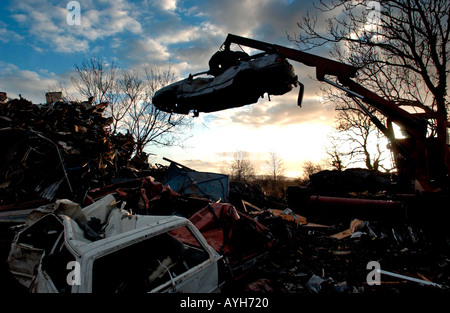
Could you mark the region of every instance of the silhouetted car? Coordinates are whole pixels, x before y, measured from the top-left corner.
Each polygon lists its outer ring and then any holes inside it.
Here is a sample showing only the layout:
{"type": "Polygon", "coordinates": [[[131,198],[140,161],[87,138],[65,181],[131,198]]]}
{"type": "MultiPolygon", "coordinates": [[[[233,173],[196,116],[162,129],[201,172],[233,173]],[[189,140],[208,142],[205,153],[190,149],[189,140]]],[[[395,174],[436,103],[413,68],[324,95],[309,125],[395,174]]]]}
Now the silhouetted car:
{"type": "Polygon", "coordinates": [[[229,59],[220,66],[212,66],[213,57],[210,62],[210,70],[192,75],[185,79],[167,86],[157,91],[153,98],[153,104],[159,109],[166,112],[184,114],[188,114],[191,110],[196,114],[200,112],[212,112],[254,103],[265,93],[269,95],[281,95],[291,91],[298,82],[292,65],[285,59],[276,54],[261,53],[251,57],[242,52],[232,63],[229,59]],[[205,75],[208,77],[195,77],[205,75]]]}

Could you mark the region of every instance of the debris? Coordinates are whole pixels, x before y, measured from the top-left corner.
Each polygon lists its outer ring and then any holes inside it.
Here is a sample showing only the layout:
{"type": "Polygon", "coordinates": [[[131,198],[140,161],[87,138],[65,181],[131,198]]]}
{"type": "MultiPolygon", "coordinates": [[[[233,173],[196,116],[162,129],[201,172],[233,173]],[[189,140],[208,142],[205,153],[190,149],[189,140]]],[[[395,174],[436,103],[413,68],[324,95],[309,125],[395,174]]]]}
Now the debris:
{"type": "MultiPolygon", "coordinates": [[[[227,175],[199,172],[171,160],[170,167],[148,164],[148,154],[132,155],[135,143],[130,133],[112,135],[108,127],[110,120],[102,116],[107,104],[94,105],[92,101],[70,102],[56,95],[55,101],[37,106],[23,98],[0,102],[0,139],[4,144],[0,156],[0,215],[2,256],[11,257],[5,280],[2,287],[8,291],[11,281],[18,282],[11,275],[32,291],[69,291],[60,267],[53,288],[46,282],[56,274],[47,265],[57,263],[50,252],[63,249],[62,240],[82,250],[88,246],[97,248],[115,235],[120,236],[140,223],[159,227],[167,221],[187,220],[202,237],[208,254],[220,268],[220,278],[226,280],[221,291],[316,293],[350,293],[407,292],[412,288],[442,290],[450,283],[448,247],[449,241],[444,219],[422,209],[441,206],[447,199],[404,194],[395,196],[382,192],[383,181],[375,180],[371,189],[357,188],[358,195],[347,186],[340,189],[290,186],[285,199],[266,196],[260,185],[228,181],[227,175]],[[395,277],[401,281],[381,281],[381,285],[367,285],[367,263],[378,260],[382,268],[390,268],[393,272],[381,271],[386,276],[395,277]],[[67,226],[73,237],[63,238],[62,231],[67,226]],[[416,273],[417,278],[396,273],[416,273]],[[12,245],[13,232],[17,239],[12,245]]],[[[128,250],[119,249],[99,263],[104,270],[99,275],[105,279],[100,291],[132,291],[130,277],[139,282],[137,290],[143,291],[139,272],[145,268],[139,261],[145,247],[132,244],[128,250]],[[107,271],[117,271],[117,281],[107,281],[107,271]],[[120,250],[129,252],[133,260],[121,255],[120,250]]],[[[192,237],[189,230],[183,228],[169,233],[176,241],[165,239],[149,231],[145,236],[157,238],[152,247],[174,247],[173,253],[155,261],[155,270],[148,275],[154,291],[177,291],[180,275],[185,267],[176,267],[178,241],[187,246],[198,245],[198,240],[192,237]]],[[[210,273],[209,284],[202,287],[194,283],[190,292],[209,291],[218,287],[215,274],[210,273]]],[[[343,175],[358,177],[357,184],[372,180],[372,174],[364,171],[350,171],[343,175]]],[[[337,178],[333,173],[324,173],[322,177],[337,178]]],[[[83,290],[94,290],[86,285],[83,290]]]]}
{"type": "Polygon", "coordinates": [[[69,200],[61,200],[56,203],[54,209],[46,212],[42,211],[43,216],[20,231],[14,239],[8,259],[9,268],[14,277],[31,292],[60,293],[108,293],[112,292],[125,293],[156,292],[214,292],[220,289],[218,262],[222,259],[207,243],[198,230],[185,218],[170,216],[146,216],[134,215],[116,206],[114,196],[108,195],[97,202],[83,209],[69,200]],[[67,283],[66,267],[75,261],[80,267],[78,283],[72,284],[67,283]],[[87,231],[88,221],[97,220],[97,228],[102,234],[101,238],[93,237],[91,231],[87,231]],[[181,238],[177,235],[179,231],[186,235],[181,238]],[[185,245],[186,240],[192,245],[185,245]]]}
{"type": "Polygon", "coordinates": [[[332,251],[333,254],[336,255],[347,255],[351,254],[351,251],[337,250],[336,251],[332,251]]]}
{"type": "Polygon", "coordinates": [[[299,215],[294,213],[291,209],[288,208],[284,210],[283,211],[275,209],[271,209],[270,212],[276,216],[279,216],[284,219],[291,222],[295,222],[295,223],[300,225],[307,224],[307,221],[305,217],[299,215]]]}
{"type": "Polygon", "coordinates": [[[420,284],[433,286],[435,287],[442,288],[440,289],[445,288],[441,285],[436,283],[434,283],[428,280],[425,280],[407,276],[391,272],[379,269],[378,272],[382,274],[406,280],[415,282],[420,284]]]}
{"type": "Polygon", "coordinates": [[[241,275],[265,259],[274,240],[273,236],[268,228],[243,212],[238,212],[236,208],[229,203],[213,202],[209,199],[180,194],[174,191],[168,186],[156,181],[151,177],[143,177],[91,190],[87,194],[88,204],[108,194],[114,194],[119,200],[124,202],[124,209],[146,215],[174,215],[186,217],[198,228],[209,244],[221,255],[226,257],[229,262],[232,274],[241,275]]]}
{"type": "MultiPolygon", "coordinates": [[[[365,222],[361,220],[357,219],[353,219],[350,224],[350,228],[341,232],[338,233],[331,236],[330,237],[338,239],[341,239],[354,235],[356,231],[361,230],[365,227],[365,222]]],[[[356,237],[355,235],[353,238],[356,237]]]]}
{"type": "Polygon", "coordinates": [[[192,215],[189,219],[200,231],[212,247],[222,255],[226,256],[229,261],[233,275],[241,275],[250,268],[264,260],[268,255],[267,253],[273,244],[274,239],[268,228],[241,212],[238,212],[231,204],[213,203],[209,203],[206,207],[192,215]]]}
{"type": "Polygon", "coordinates": [[[359,231],[352,233],[350,237],[351,238],[362,238],[360,237],[366,234],[366,233],[359,231]]]}
{"type": "Polygon", "coordinates": [[[346,281],[342,281],[344,282],[336,283],[334,286],[334,290],[340,293],[342,293],[346,292],[350,290],[350,288],[347,283],[346,281]]]}
{"type": "Polygon", "coordinates": [[[62,92],[47,92],[46,94],[46,98],[47,104],[48,104],[63,100],[62,99],[62,92]]]}
{"type": "Polygon", "coordinates": [[[42,198],[51,201],[58,198],[67,198],[82,203],[86,190],[107,184],[114,178],[116,179],[122,175],[135,175],[127,164],[132,153],[133,139],[131,135],[110,135],[109,126],[112,120],[103,116],[102,113],[106,107],[106,103],[87,106],[82,102],[70,102],[59,97],[61,93],[48,93],[48,104],[34,104],[25,99],[12,99],[0,104],[0,114],[1,118],[0,137],[4,148],[0,153],[0,206],[35,200],[42,198]]]}
{"type": "Polygon", "coordinates": [[[258,212],[262,212],[263,210],[247,201],[243,200],[241,200],[243,208],[243,209],[245,212],[249,212],[250,211],[246,208],[249,207],[252,209],[257,211],[258,212]]]}
{"type": "Polygon", "coordinates": [[[325,170],[311,175],[309,187],[318,190],[321,194],[325,193],[330,196],[345,196],[352,192],[357,192],[368,191],[371,193],[375,193],[379,191],[389,191],[393,190],[394,186],[387,175],[383,175],[377,172],[366,169],[356,168],[351,168],[343,171],[333,170],[325,170]]]}
{"type": "Polygon", "coordinates": [[[316,293],[320,293],[321,291],[321,284],[326,281],[326,280],[316,275],[312,275],[308,282],[306,284],[307,287],[311,292],[316,293]]]}
{"type": "Polygon", "coordinates": [[[210,199],[213,201],[219,201],[228,202],[228,192],[229,180],[228,175],[195,171],[171,160],[164,158],[166,160],[171,162],[164,180],[163,184],[170,186],[171,189],[178,193],[186,195],[192,195],[210,199]]]}
{"type": "Polygon", "coordinates": [[[282,210],[286,209],[286,204],[275,199],[266,196],[263,191],[260,185],[241,182],[230,181],[229,186],[229,202],[235,206],[238,209],[245,212],[243,201],[250,203],[258,208],[263,210],[268,209],[273,209],[282,210]]]}
{"type": "Polygon", "coordinates": [[[274,291],[272,287],[271,286],[271,281],[268,279],[261,278],[263,279],[259,279],[254,282],[249,284],[245,287],[245,291],[247,292],[262,293],[273,293],[274,291]]]}

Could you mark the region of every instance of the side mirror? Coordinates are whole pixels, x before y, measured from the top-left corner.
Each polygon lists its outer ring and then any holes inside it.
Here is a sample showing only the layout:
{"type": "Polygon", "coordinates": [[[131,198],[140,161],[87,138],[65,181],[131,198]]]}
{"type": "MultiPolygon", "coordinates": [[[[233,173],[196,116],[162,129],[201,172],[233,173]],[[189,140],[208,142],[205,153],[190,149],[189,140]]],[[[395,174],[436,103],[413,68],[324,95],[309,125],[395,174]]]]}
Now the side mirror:
{"type": "Polygon", "coordinates": [[[298,82],[300,89],[299,87],[299,92],[297,102],[297,104],[300,108],[301,106],[303,97],[304,89],[304,85],[300,82],[298,82]]]}

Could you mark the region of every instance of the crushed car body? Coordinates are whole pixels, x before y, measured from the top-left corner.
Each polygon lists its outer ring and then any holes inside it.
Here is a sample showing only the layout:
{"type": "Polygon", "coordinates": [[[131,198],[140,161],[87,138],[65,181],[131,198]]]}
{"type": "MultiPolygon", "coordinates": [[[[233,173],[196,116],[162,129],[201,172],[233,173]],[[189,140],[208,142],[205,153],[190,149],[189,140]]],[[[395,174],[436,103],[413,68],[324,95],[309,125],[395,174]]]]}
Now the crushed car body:
{"type": "Polygon", "coordinates": [[[230,108],[238,107],[254,103],[265,93],[269,95],[282,95],[292,90],[293,86],[297,86],[297,77],[291,64],[285,59],[276,54],[269,54],[265,53],[249,56],[245,53],[238,54],[234,51],[219,51],[210,59],[210,70],[192,75],[185,79],[167,86],[157,91],[152,100],[154,105],[159,109],[166,112],[183,114],[187,114],[191,111],[197,114],[201,112],[212,112],[230,108]],[[194,77],[209,73],[208,77],[194,77]]]}
{"type": "Polygon", "coordinates": [[[175,216],[148,216],[134,215],[127,211],[117,207],[114,196],[109,195],[83,209],[69,200],[58,200],[53,208],[37,210],[32,216],[36,219],[15,236],[8,259],[10,270],[14,277],[31,292],[42,293],[128,293],[153,292],[212,292],[220,290],[218,263],[222,258],[206,241],[199,231],[188,219],[175,216]],[[186,235],[182,238],[177,235],[180,231],[186,235]]]}
{"type": "Polygon", "coordinates": [[[40,207],[29,214],[23,228],[16,235],[12,243],[8,259],[10,271],[14,278],[30,292],[43,293],[123,293],[162,292],[193,292],[197,293],[216,292],[231,282],[246,276],[249,272],[268,258],[270,249],[275,240],[268,228],[227,203],[213,202],[209,199],[180,195],[167,186],[156,181],[151,177],[144,177],[92,190],[87,198],[89,203],[83,208],[78,204],[66,199],[40,207]],[[79,264],[80,276],[78,283],[71,285],[67,280],[70,274],[69,264],[79,264]]]}
{"type": "Polygon", "coordinates": [[[180,194],[174,191],[168,186],[156,181],[151,177],[144,177],[92,190],[87,193],[90,199],[96,199],[107,194],[114,194],[118,200],[126,202],[125,209],[144,215],[175,215],[188,218],[199,231],[213,249],[226,259],[228,269],[234,278],[244,275],[251,269],[266,259],[275,240],[275,236],[266,227],[243,212],[239,211],[231,203],[214,202],[210,199],[199,197],[189,194],[180,194]]]}

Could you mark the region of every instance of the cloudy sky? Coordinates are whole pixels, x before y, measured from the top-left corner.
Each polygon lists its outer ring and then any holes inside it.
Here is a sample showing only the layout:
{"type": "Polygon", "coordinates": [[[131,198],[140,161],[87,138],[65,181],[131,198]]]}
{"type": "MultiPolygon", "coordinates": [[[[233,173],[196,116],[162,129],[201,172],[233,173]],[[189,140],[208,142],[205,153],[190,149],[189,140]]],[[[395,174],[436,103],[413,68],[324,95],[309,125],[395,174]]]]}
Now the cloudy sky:
{"type": "MultiPolygon", "coordinates": [[[[139,69],[145,64],[162,68],[171,68],[181,80],[191,73],[207,70],[209,58],[217,51],[229,33],[287,46],[296,47],[287,38],[287,34],[293,35],[298,29],[297,24],[308,10],[314,10],[310,0],[210,0],[196,1],[168,0],[160,1],[152,0],[132,1],[80,0],[80,25],[69,25],[67,21],[67,1],[33,0],[1,1],[0,36],[0,89],[13,99],[20,94],[35,103],[43,103],[45,91],[57,82],[63,83],[70,92],[74,92],[70,79],[73,74],[74,64],[95,55],[114,61],[123,69],[139,69]]],[[[161,157],[166,157],[198,170],[217,171],[225,167],[235,151],[247,151],[257,170],[262,173],[270,151],[274,151],[283,158],[288,176],[300,176],[302,162],[308,160],[317,161],[324,157],[328,134],[332,131],[335,113],[333,104],[321,102],[319,84],[314,81],[314,70],[292,61],[297,74],[306,87],[302,109],[296,106],[298,88],[282,96],[260,99],[257,104],[214,113],[202,114],[194,120],[194,127],[185,148],[149,149],[158,156],[151,160],[157,163],[167,164],[161,157]]],[[[324,52],[316,51],[325,56],[324,52]]]]}

